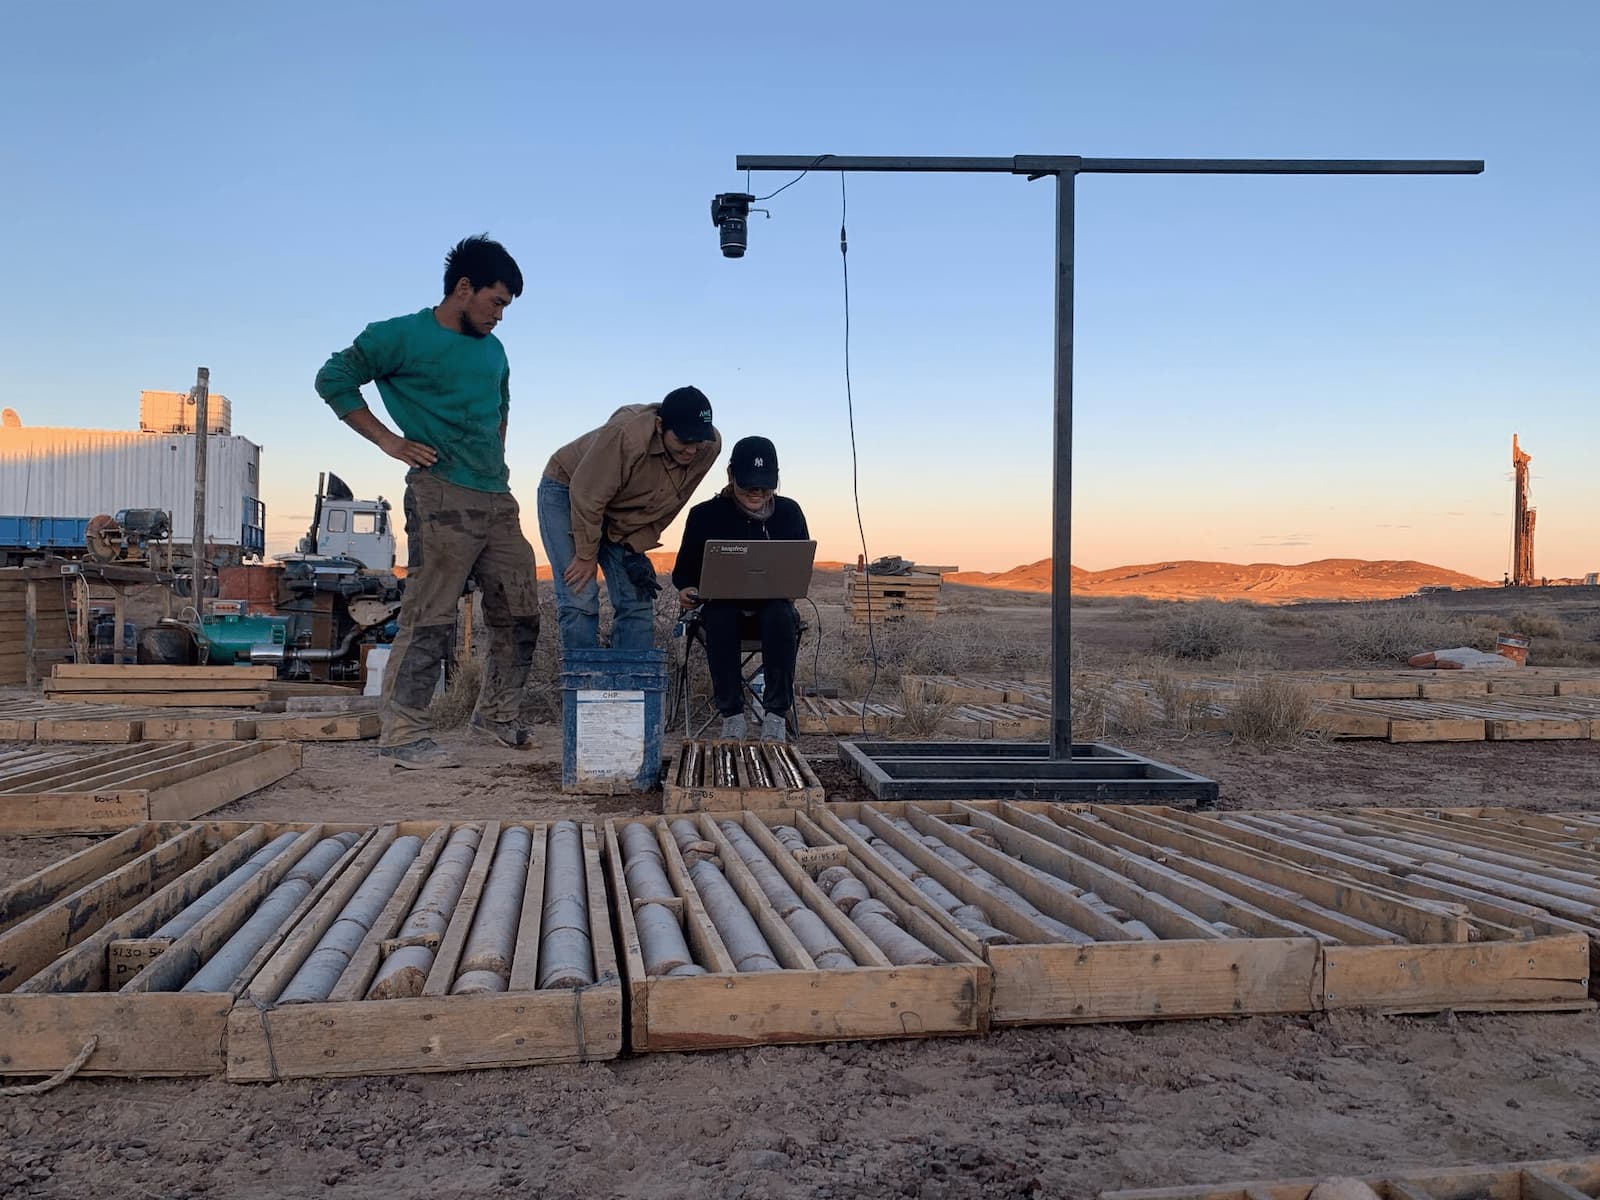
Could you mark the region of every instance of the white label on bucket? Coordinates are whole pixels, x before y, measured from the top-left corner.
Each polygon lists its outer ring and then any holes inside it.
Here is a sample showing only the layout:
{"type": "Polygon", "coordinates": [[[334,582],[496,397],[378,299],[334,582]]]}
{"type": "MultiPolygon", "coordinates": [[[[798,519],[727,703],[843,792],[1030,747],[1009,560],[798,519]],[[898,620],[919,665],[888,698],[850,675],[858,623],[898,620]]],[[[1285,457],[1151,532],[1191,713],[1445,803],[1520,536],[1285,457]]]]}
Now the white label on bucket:
{"type": "Polygon", "coordinates": [[[576,773],[579,778],[621,779],[630,780],[639,774],[644,764],[645,746],[645,693],[641,690],[578,690],[575,695],[576,709],[576,773]]]}

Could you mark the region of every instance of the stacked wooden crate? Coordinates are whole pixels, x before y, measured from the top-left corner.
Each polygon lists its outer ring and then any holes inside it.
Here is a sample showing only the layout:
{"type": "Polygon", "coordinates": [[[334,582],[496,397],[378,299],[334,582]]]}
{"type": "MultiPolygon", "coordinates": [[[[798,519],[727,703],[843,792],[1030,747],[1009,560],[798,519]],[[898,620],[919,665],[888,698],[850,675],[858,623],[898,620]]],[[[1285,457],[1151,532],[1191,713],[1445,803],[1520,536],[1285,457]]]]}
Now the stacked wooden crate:
{"type": "Polygon", "coordinates": [[[50,665],[72,656],[66,587],[58,577],[42,576],[37,569],[0,569],[0,685],[13,684],[31,686],[44,676],[50,665]]]}
{"type": "Polygon", "coordinates": [[[146,707],[254,707],[268,701],[276,670],[270,665],[218,666],[62,664],[55,666],[43,689],[48,697],[55,700],[85,701],[146,707]]]}
{"type": "Polygon", "coordinates": [[[910,619],[930,621],[936,617],[942,578],[937,570],[924,569],[905,574],[888,575],[860,569],[846,569],[845,607],[852,624],[864,625],[869,621],[894,621],[910,619]]]}

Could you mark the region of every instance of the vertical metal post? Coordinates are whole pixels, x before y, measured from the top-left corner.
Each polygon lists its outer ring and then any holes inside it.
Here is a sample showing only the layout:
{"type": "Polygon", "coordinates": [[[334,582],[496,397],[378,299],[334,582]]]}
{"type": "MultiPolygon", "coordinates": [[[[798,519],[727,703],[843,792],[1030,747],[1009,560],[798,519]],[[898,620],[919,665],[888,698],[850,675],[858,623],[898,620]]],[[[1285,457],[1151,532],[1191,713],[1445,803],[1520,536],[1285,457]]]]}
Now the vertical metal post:
{"type": "Polygon", "coordinates": [[[191,552],[192,575],[191,596],[197,616],[202,616],[205,579],[206,495],[206,466],[208,419],[209,368],[198,367],[195,389],[194,519],[191,552]]]}
{"type": "Polygon", "coordinates": [[[1075,215],[1075,170],[1057,172],[1056,222],[1052,562],[1052,710],[1050,759],[1063,761],[1071,758],[1071,532],[1072,492],[1073,320],[1075,215]]]}

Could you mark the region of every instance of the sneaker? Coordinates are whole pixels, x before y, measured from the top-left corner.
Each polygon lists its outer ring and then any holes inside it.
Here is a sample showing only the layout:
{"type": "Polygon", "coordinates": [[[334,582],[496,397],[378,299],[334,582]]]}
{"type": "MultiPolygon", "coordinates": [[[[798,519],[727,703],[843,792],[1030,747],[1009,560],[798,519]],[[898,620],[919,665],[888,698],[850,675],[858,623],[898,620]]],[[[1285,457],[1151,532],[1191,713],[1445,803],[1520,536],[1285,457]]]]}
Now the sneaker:
{"type": "Polygon", "coordinates": [[[396,768],[419,769],[442,769],[459,767],[458,763],[450,754],[431,739],[425,738],[415,742],[395,747],[379,747],[380,758],[389,760],[396,768]]]}
{"type": "Polygon", "coordinates": [[[513,722],[495,722],[474,713],[469,723],[469,729],[474,733],[494,740],[505,746],[516,749],[525,749],[530,745],[531,733],[527,726],[513,722]]]}
{"type": "Polygon", "coordinates": [[[788,741],[785,715],[769,712],[763,716],[760,733],[760,740],[766,742],[776,742],[780,743],[788,741]]]}
{"type": "Polygon", "coordinates": [[[720,737],[724,740],[743,741],[747,736],[746,718],[742,712],[731,716],[725,716],[722,721],[720,737]]]}

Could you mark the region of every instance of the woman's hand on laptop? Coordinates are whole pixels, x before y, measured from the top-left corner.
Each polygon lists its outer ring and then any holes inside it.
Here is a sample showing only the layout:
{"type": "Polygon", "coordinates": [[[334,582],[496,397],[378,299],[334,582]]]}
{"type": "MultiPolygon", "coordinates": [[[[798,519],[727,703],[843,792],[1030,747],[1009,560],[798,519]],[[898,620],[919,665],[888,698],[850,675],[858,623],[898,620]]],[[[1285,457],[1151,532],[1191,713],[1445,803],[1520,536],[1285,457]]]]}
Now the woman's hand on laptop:
{"type": "Polygon", "coordinates": [[[681,607],[686,609],[697,606],[701,603],[699,594],[696,588],[691,587],[679,590],[678,600],[681,607]]]}

